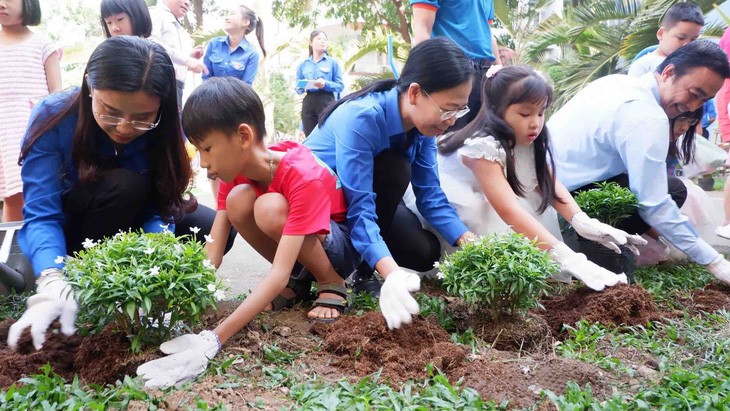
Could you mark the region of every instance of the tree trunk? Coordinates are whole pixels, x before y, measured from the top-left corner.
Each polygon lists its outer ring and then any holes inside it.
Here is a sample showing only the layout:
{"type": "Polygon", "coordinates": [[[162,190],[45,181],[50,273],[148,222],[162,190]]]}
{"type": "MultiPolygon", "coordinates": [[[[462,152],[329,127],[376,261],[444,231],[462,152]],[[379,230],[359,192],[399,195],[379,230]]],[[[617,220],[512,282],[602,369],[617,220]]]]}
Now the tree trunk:
{"type": "Polygon", "coordinates": [[[193,6],[195,17],[195,29],[201,29],[203,26],[203,0],[193,0],[193,6]]]}

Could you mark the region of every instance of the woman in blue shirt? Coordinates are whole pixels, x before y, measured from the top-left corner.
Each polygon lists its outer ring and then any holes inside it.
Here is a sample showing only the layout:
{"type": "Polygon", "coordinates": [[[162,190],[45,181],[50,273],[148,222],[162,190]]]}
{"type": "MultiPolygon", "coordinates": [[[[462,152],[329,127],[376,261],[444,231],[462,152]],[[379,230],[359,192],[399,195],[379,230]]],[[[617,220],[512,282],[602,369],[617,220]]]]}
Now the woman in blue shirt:
{"type": "Polygon", "coordinates": [[[377,293],[377,282],[373,280],[373,267],[385,279],[380,295],[380,306],[389,327],[394,328],[411,321],[411,315],[418,313],[418,305],[409,293],[420,289],[419,275],[403,271],[400,265],[422,272],[430,269],[440,256],[439,241],[435,236],[422,228],[417,218],[401,202],[408,183],[412,184],[418,208],[427,221],[451,244],[461,244],[475,237],[460,220],[441,189],[437,169],[435,136],[442,134],[470,109],[466,106],[471,89],[473,70],[471,63],[456,44],[444,37],[423,41],[412,49],[399,79],[377,81],[335,103],[324,112],[320,124],[303,143],[339,175],[348,204],[347,220],[353,245],[367,263],[353,274],[352,283],[355,291],[366,290],[377,293]]]}
{"type": "Polygon", "coordinates": [[[205,80],[210,77],[230,76],[235,77],[252,85],[255,79],[260,58],[259,54],[250,43],[246,40],[245,36],[255,30],[257,39],[264,57],[266,56],[263,40],[263,25],[260,18],[248,7],[241,5],[230,10],[224,21],[224,30],[228,35],[214,38],[208,44],[204,57],[204,63],[209,72],[201,77],[205,80]]]}
{"type": "Polygon", "coordinates": [[[214,216],[214,211],[197,205],[194,197],[184,197],[192,172],[185,149],[178,115],[176,83],[173,65],[165,49],[156,43],[132,36],[117,36],[106,40],[94,50],[87,65],[81,88],[53,94],[38,103],[33,112],[21,152],[25,204],[24,223],[19,235],[20,248],[31,262],[36,275],[37,293],[29,299],[27,312],[9,329],[8,346],[14,346],[23,330],[30,326],[35,348],[41,348],[46,330],[53,320],[60,316],[61,331],[67,335],[73,334],[77,307],[61,272],[65,256],[121,230],[142,229],[148,232],[161,232],[171,223],[180,222],[177,228],[197,226],[202,229],[195,233],[200,238],[209,233],[214,216]],[[208,222],[197,219],[201,211],[208,222]]]}
{"type": "Polygon", "coordinates": [[[334,93],[340,93],[344,88],[341,71],[337,62],[327,54],[327,35],[321,30],[315,30],[310,34],[309,57],[301,63],[297,69],[297,84],[302,81],[311,82],[311,87],[302,87],[298,84],[295,91],[299,94],[307,93],[303,101],[301,114],[304,132],[307,137],[316,126],[320,115],[329,104],[336,99],[334,93]]]}

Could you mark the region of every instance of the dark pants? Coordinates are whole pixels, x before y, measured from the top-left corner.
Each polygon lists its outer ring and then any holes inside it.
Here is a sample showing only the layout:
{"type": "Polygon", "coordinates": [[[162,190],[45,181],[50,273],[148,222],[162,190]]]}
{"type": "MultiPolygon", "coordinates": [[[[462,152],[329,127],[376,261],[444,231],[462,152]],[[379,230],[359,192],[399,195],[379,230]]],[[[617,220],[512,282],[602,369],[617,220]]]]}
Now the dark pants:
{"type": "Polygon", "coordinates": [[[457,120],[454,125],[449,128],[448,131],[455,131],[461,129],[472,120],[481,109],[481,92],[486,72],[492,66],[493,60],[483,59],[478,61],[472,60],[472,62],[474,69],[474,76],[472,84],[472,89],[468,101],[469,113],[457,120]]]}
{"type": "Polygon", "coordinates": [[[303,125],[303,129],[305,136],[308,136],[317,125],[319,116],[322,112],[334,99],[334,94],[329,92],[308,92],[303,100],[302,105],[301,116],[303,125]]]}
{"type": "MultiPolygon", "coordinates": [[[[637,209],[626,219],[620,223],[615,227],[630,233],[643,234],[651,228],[639,215],[637,209]]],[[[677,205],[677,207],[681,207],[684,203],[687,197],[687,191],[686,187],[679,178],[672,176],[668,176],[668,192],[672,199],[677,205]]],[[[604,181],[609,182],[614,182],[623,187],[629,188],[629,176],[626,174],[621,174],[604,181]]],[[[574,195],[580,192],[594,188],[595,183],[591,183],[578,188],[570,193],[574,195]]]]}
{"type": "MultiPolygon", "coordinates": [[[[63,209],[66,220],[64,230],[68,254],[81,250],[84,239],[100,240],[105,237],[111,237],[119,231],[139,230],[149,216],[149,196],[153,186],[147,177],[131,170],[117,168],[105,172],[102,178],[95,182],[76,185],[63,195],[63,209]]],[[[201,229],[196,236],[197,241],[204,242],[204,235],[209,234],[216,212],[199,204],[196,210],[186,215],[176,226],[176,235],[191,234],[189,228],[196,226],[201,229]]],[[[229,235],[226,252],[230,249],[235,238],[235,231],[229,235]]]]}
{"type": "MultiPolygon", "coordinates": [[[[385,151],[376,157],[374,165],[373,184],[373,191],[376,195],[376,208],[377,222],[383,237],[394,259],[399,266],[419,271],[429,271],[440,256],[440,244],[438,238],[431,232],[422,228],[420,221],[401,201],[411,179],[411,167],[407,159],[401,155],[391,151],[385,151]]],[[[364,261],[358,269],[363,274],[372,274],[372,269],[364,261]]]]}

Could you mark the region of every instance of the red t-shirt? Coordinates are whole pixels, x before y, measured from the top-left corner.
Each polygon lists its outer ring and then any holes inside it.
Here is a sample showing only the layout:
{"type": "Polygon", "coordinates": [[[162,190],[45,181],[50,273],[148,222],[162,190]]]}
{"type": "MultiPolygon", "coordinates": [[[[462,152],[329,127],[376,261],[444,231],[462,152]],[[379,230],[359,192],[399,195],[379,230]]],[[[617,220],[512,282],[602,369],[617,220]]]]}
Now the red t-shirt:
{"type": "MultiPolygon", "coordinates": [[[[325,163],[320,160],[306,147],[292,141],[287,141],[268,146],[271,151],[286,152],[276,170],[267,192],[281,193],[289,201],[289,214],[282,235],[296,235],[327,234],[330,230],[330,219],[339,222],[345,221],[347,209],[344,195],[339,178],[335,174],[325,163]]],[[[226,210],[226,198],[234,186],[247,183],[253,187],[258,197],[265,193],[264,189],[242,175],[238,175],[232,183],[220,182],[218,194],[218,210],[226,210]]]]}

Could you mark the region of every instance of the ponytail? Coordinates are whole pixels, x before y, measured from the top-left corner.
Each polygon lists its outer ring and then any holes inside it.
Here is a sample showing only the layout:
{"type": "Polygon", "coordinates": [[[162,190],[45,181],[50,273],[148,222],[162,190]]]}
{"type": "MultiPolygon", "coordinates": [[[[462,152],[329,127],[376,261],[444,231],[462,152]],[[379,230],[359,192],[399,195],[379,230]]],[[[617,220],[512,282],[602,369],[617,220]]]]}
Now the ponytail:
{"type": "Polygon", "coordinates": [[[264,57],[266,57],[266,52],[264,44],[264,40],[263,25],[261,20],[260,17],[257,17],[256,28],[256,37],[258,41],[264,57]]]}
{"type": "Polygon", "coordinates": [[[246,35],[250,33],[255,30],[257,39],[263,54],[266,58],[266,51],[264,46],[263,35],[263,25],[261,19],[257,17],[254,11],[248,7],[244,5],[238,6],[242,16],[249,21],[249,25],[245,34],[246,35]]]}
{"type": "Polygon", "coordinates": [[[323,124],[330,115],[342,104],[349,101],[358,99],[359,98],[370,93],[381,92],[387,91],[393,88],[397,85],[397,80],[393,79],[385,79],[381,80],[373,81],[360,90],[352,93],[334,102],[325,108],[325,109],[321,114],[319,118],[319,124],[323,124]]]}

